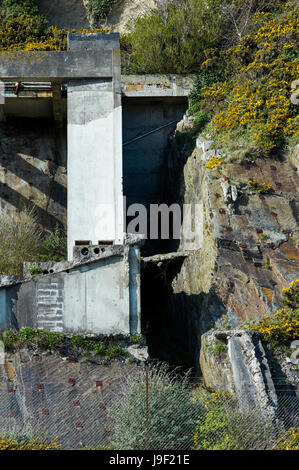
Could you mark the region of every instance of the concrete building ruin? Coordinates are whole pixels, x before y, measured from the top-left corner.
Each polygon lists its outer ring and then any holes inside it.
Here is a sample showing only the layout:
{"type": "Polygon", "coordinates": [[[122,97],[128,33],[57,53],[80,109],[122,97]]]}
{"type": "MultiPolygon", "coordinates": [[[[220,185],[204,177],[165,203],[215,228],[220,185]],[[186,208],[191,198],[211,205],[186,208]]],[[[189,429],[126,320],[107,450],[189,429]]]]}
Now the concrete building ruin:
{"type": "MultiPolygon", "coordinates": [[[[67,216],[68,262],[42,264],[43,275],[31,277],[25,265],[24,276],[19,278],[2,276],[0,287],[0,328],[28,326],[58,331],[91,332],[101,334],[132,334],[141,332],[140,309],[140,255],[139,240],[126,234],[125,216],[126,206],[135,202],[147,204],[160,202],[163,175],[165,164],[163,155],[169,134],[184,114],[191,85],[190,80],[176,77],[134,76],[121,77],[119,34],[69,34],[68,50],[64,52],[24,52],[2,53],[0,60],[0,79],[6,83],[5,105],[0,105],[2,120],[10,116],[26,118],[52,118],[63,149],[67,148],[67,188],[59,187],[60,199],[57,204],[65,205],[67,216]],[[16,83],[22,84],[21,92],[16,95],[8,90],[16,83]],[[63,129],[67,120],[67,134],[63,129]]],[[[16,207],[17,198],[7,195],[8,204],[16,207]]],[[[26,180],[25,172],[18,174],[18,168],[9,171],[26,180]]],[[[4,192],[10,190],[5,182],[4,192]]],[[[28,185],[37,186],[31,180],[28,185]]]]}

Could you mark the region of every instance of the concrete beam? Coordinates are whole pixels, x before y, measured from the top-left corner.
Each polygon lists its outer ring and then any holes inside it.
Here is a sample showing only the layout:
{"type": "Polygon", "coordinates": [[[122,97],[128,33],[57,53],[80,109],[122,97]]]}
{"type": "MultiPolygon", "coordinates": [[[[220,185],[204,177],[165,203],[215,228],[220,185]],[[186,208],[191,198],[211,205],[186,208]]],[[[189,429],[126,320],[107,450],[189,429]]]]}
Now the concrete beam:
{"type": "MultiPolygon", "coordinates": [[[[193,87],[195,76],[191,75],[185,76],[174,75],[170,76],[162,75],[121,75],[121,91],[123,97],[136,98],[179,98],[188,97],[189,94],[193,87]]],[[[6,95],[10,98],[35,97],[46,97],[50,96],[51,88],[51,82],[44,82],[40,83],[36,82],[26,83],[23,79],[22,81],[23,91],[20,91],[18,97],[15,96],[13,92],[15,88],[15,82],[5,82],[6,95]]],[[[91,40],[90,45],[94,44],[91,40]]]]}
{"type": "Polygon", "coordinates": [[[158,74],[154,75],[122,75],[122,92],[123,96],[140,98],[167,97],[188,97],[189,94],[193,87],[195,79],[194,75],[183,76],[177,75],[163,75],[158,74]]]}
{"type": "Polygon", "coordinates": [[[93,50],[86,54],[86,51],[78,51],[50,52],[46,51],[34,52],[22,52],[0,53],[0,80],[5,81],[65,81],[69,79],[92,78],[111,78],[113,74],[113,55],[112,50],[93,50]]]}

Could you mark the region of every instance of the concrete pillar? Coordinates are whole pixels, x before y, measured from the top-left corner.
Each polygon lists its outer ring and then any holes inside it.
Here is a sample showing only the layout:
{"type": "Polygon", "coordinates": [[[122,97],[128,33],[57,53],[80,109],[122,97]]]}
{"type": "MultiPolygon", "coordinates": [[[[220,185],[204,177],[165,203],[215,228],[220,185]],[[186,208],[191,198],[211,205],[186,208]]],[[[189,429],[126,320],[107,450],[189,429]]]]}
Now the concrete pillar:
{"type": "MultiPolygon", "coordinates": [[[[122,245],[124,228],[123,223],[122,155],[122,119],[121,96],[120,44],[118,34],[69,34],[69,51],[80,51],[111,51],[111,58],[113,66],[113,76],[99,79],[78,79],[68,81],[68,260],[72,259],[74,245],[76,241],[89,241],[93,244],[97,244],[101,241],[107,241],[122,245]]],[[[98,66],[104,65],[106,55],[98,66]]]]}

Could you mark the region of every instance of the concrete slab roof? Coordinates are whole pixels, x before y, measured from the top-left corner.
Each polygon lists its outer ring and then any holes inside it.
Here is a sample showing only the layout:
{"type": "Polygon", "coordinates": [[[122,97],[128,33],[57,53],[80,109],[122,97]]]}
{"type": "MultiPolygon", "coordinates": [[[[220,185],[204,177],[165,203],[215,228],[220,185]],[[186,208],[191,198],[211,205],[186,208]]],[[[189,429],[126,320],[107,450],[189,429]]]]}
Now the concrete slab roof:
{"type": "Polygon", "coordinates": [[[89,52],[72,51],[50,52],[46,51],[30,52],[20,52],[0,53],[0,80],[5,81],[64,81],[73,79],[90,78],[111,78],[113,75],[113,50],[102,50],[100,51],[87,51],[89,52]]]}

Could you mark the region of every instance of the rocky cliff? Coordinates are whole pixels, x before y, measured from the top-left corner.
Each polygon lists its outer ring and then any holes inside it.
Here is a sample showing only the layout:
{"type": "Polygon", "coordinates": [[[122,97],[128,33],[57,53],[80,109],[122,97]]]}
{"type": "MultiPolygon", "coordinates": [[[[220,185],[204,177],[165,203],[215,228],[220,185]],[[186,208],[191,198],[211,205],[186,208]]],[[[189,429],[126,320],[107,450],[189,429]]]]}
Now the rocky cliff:
{"type": "MultiPolygon", "coordinates": [[[[295,279],[299,271],[298,246],[298,147],[288,154],[282,155],[275,158],[261,158],[254,161],[231,161],[228,155],[221,160],[221,155],[218,150],[213,148],[211,143],[191,133],[186,120],[178,126],[177,137],[169,159],[170,179],[176,199],[183,203],[203,204],[204,217],[203,226],[203,248],[189,253],[172,282],[173,295],[169,307],[188,331],[189,350],[193,351],[196,365],[198,364],[200,347],[200,336],[214,326],[234,327],[241,321],[259,318],[276,310],[281,306],[281,291],[295,279]],[[266,191],[260,191],[250,181],[256,181],[260,185],[264,184],[272,186],[266,191]],[[216,157],[217,166],[209,169],[208,161],[216,157]]],[[[183,252],[186,246],[183,238],[179,250],[183,252]]]]}
{"type": "MultiPolygon", "coordinates": [[[[87,7],[88,0],[37,0],[40,11],[48,20],[50,24],[63,28],[72,29],[89,28],[94,19],[89,15],[87,7]]],[[[111,31],[124,32],[127,28],[127,23],[132,20],[145,13],[151,8],[155,8],[158,2],[155,0],[147,0],[146,2],[142,0],[119,0],[112,8],[107,18],[98,21],[98,24],[103,24],[107,25],[111,31]]]]}

